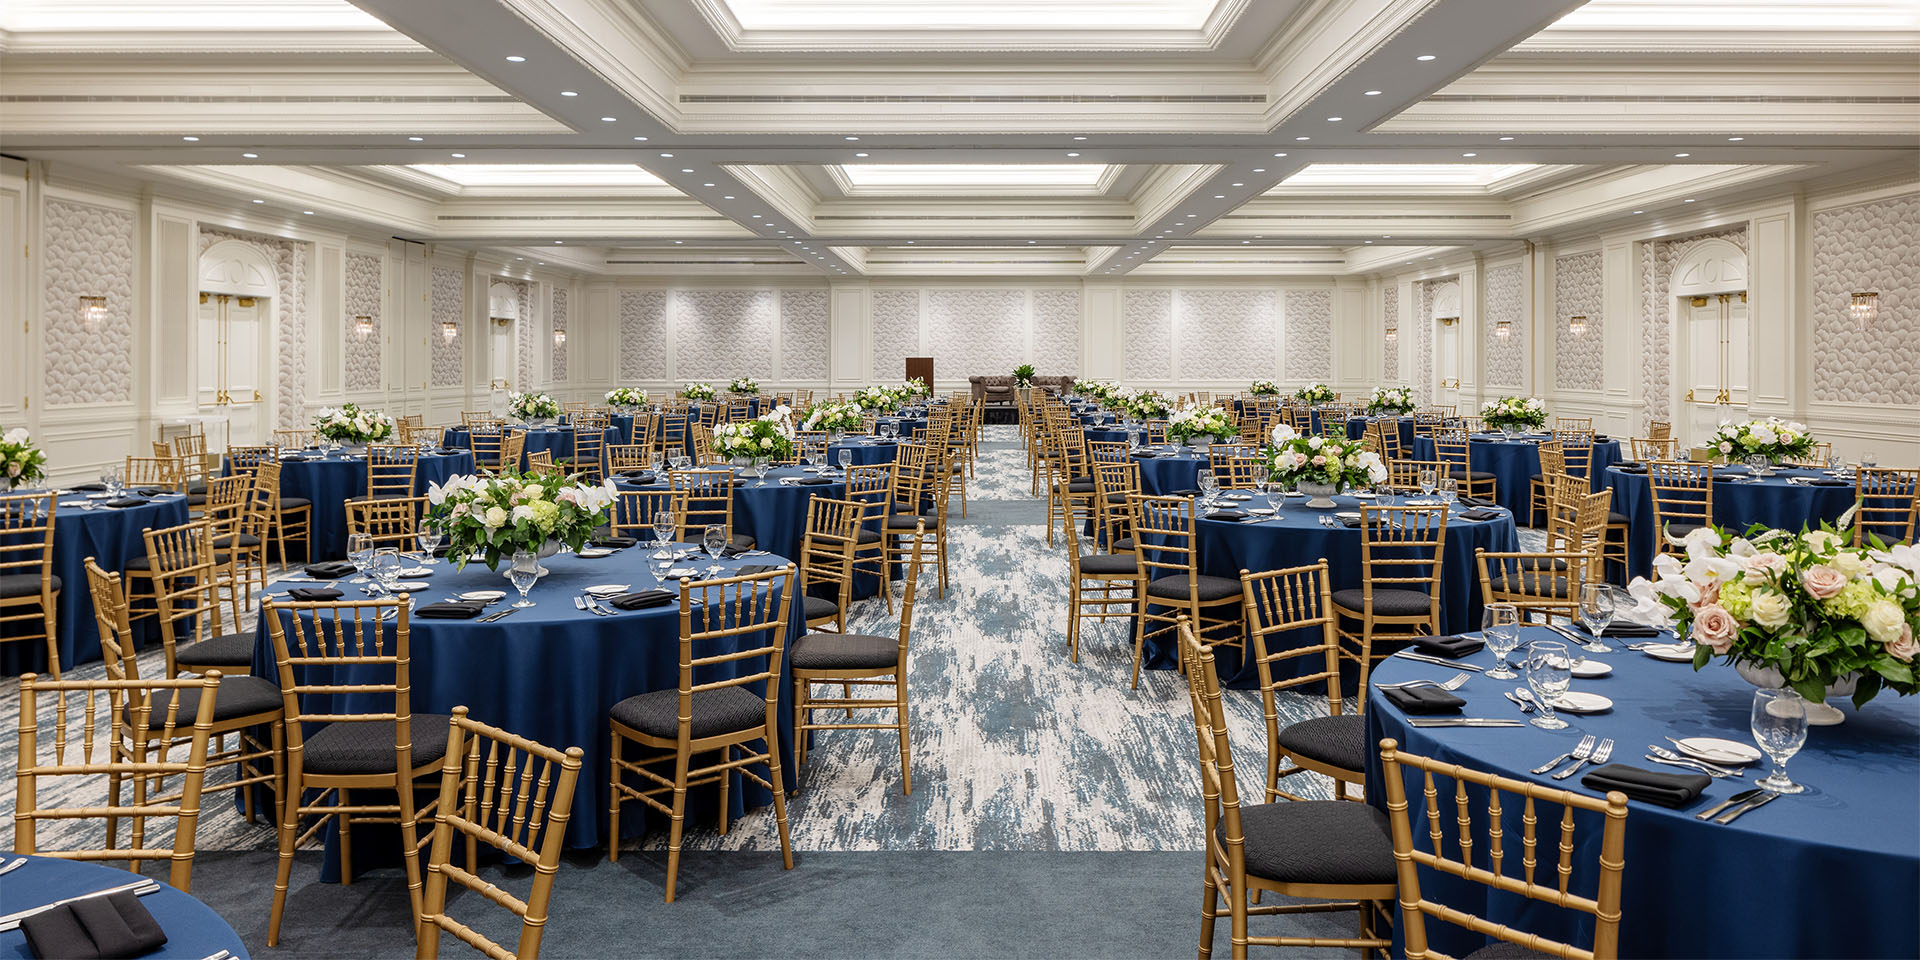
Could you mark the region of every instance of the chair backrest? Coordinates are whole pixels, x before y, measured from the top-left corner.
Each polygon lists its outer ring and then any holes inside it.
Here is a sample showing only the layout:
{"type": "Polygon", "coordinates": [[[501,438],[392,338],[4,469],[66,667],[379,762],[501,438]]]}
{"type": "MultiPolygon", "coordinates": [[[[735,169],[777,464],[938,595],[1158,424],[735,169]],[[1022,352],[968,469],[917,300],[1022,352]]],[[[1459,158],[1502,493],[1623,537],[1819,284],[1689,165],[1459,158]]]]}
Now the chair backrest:
{"type": "Polygon", "coordinates": [[[213,535],[220,537],[235,533],[246,520],[248,509],[252,501],[254,475],[241,473],[207,479],[207,499],[202,514],[213,525],[213,535]]]}
{"type": "Polygon", "coordinates": [[[527,461],[526,474],[537,474],[553,480],[565,480],[568,474],[565,468],[553,462],[551,451],[546,450],[532,452],[527,455],[527,461]]]}
{"type": "Polygon", "coordinates": [[[714,449],[712,428],[702,423],[694,423],[689,426],[689,444],[695,465],[716,465],[728,463],[728,458],[720,454],[714,449]]]}
{"type": "Polygon", "coordinates": [[[1581,588],[1584,584],[1598,581],[1591,571],[1600,561],[1589,551],[1490,552],[1475,548],[1476,565],[1483,603],[1507,602],[1519,609],[1522,622],[1535,622],[1531,614],[1537,613],[1549,623],[1554,617],[1570,621],[1577,617],[1581,588]]]}
{"type": "Polygon", "coordinates": [[[1186,672],[1188,694],[1197,736],[1207,873],[1213,880],[1215,890],[1234,890],[1238,896],[1239,882],[1245,875],[1245,833],[1228,729],[1212,647],[1201,645],[1183,616],[1177,628],[1181,660],[1186,672]]]}
{"type": "Polygon", "coordinates": [[[191,479],[198,479],[206,476],[207,458],[206,438],[204,432],[190,432],[172,437],[173,453],[183,461],[191,479]]]}
{"type": "Polygon", "coordinates": [[[1651,439],[1668,439],[1672,437],[1672,426],[1670,421],[1664,420],[1650,420],[1648,424],[1648,434],[1651,439]]]}
{"type": "Polygon", "coordinates": [[[610,530],[614,536],[632,536],[643,539],[651,539],[653,532],[653,517],[660,512],[669,512],[674,518],[673,530],[669,535],[679,537],[687,527],[687,491],[679,488],[618,490],[613,502],[610,519],[610,530]]]}
{"type": "Polygon", "coordinates": [[[128,487],[163,487],[176,492],[182,490],[186,481],[184,468],[180,460],[169,455],[162,457],[125,457],[123,476],[128,487]]]}
{"type": "Polygon", "coordinates": [[[0,495],[0,577],[29,576],[37,578],[45,589],[50,590],[55,523],[56,495],[50,492],[0,495]]]}
{"type": "Polygon", "coordinates": [[[1658,460],[1674,460],[1678,442],[1670,437],[1637,438],[1630,439],[1631,455],[1635,461],[1658,460]]]}
{"type": "Polygon", "coordinates": [[[731,469],[696,468],[669,471],[670,486],[684,494],[685,500],[684,520],[680,535],[681,540],[699,543],[706,525],[721,524],[730,538],[733,534],[733,475],[731,469]]]}
{"type": "Polygon", "coordinates": [[[1276,692],[1317,682],[1325,682],[1329,714],[1340,715],[1343,707],[1339,676],[1339,651],[1327,561],[1323,559],[1314,564],[1254,574],[1242,569],[1240,573],[1244,610],[1261,687],[1269,744],[1277,743],[1281,727],[1276,692]],[[1321,657],[1318,665],[1309,660],[1297,669],[1307,671],[1288,678],[1276,678],[1273,665],[1281,661],[1317,656],[1321,657]]]}
{"type": "Polygon", "coordinates": [[[1433,437],[1437,459],[1451,465],[1471,470],[1471,448],[1470,435],[1467,430],[1460,428],[1438,430],[1433,437]]]}
{"type": "Polygon", "coordinates": [[[289,776],[302,769],[304,732],[318,729],[314,725],[340,723],[388,725],[393,731],[397,772],[403,781],[411,770],[410,649],[410,611],[405,594],[398,597],[364,601],[264,602],[260,611],[273,643],[277,676],[283,700],[286,728],[285,746],[289,776]],[[391,612],[391,621],[380,620],[391,612]]]}
{"type": "Polygon", "coordinates": [[[349,501],[346,505],[348,534],[365,534],[371,538],[375,547],[394,547],[403,552],[413,549],[418,532],[418,521],[426,508],[427,500],[423,497],[349,501]]]}
{"type": "Polygon", "coordinates": [[[890,513],[924,514],[934,517],[937,521],[945,519],[948,500],[949,485],[944,475],[932,469],[942,463],[925,443],[902,442],[897,447],[890,513]]]}
{"type": "Polygon", "coordinates": [[[812,465],[821,465],[827,462],[830,447],[828,432],[823,430],[798,430],[795,434],[793,446],[793,457],[794,461],[803,460],[812,465]]]}
{"type": "Polygon", "coordinates": [[[843,612],[850,605],[855,556],[860,529],[870,507],[862,500],[835,500],[815,495],[809,499],[801,549],[800,584],[802,590],[813,596],[821,596],[823,590],[838,594],[837,605],[843,612]]]}
{"type": "Polygon", "coordinates": [[[1443,958],[1430,947],[1425,923],[1430,916],[1547,956],[1609,960],[1617,956],[1622,893],[1627,796],[1612,790],[1602,799],[1509,778],[1400,751],[1395,740],[1380,741],[1381,770],[1394,849],[1407,958],[1443,958]],[[1422,889],[1423,870],[1429,877],[1443,875],[1592,916],[1592,946],[1576,947],[1484,919],[1467,908],[1477,902],[1483,910],[1490,891],[1468,894],[1458,907],[1432,900],[1422,889]],[[1595,869],[1579,869],[1574,860],[1577,849],[1594,847],[1576,840],[1576,811],[1604,816],[1595,869]],[[1428,845],[1416,846],[1406,776],[1419,776],[1428,845]],[[1548,877],[1536,879],[1540,850],[1559,852],[1548,877]],[[1519,831],[1518,853],[1511,849],[1510,832],[1519,831]],[[1485,830],[1485,844],[1471,832],[1476,826],[1485,830]],[[1484,802],[1484,813],[1476,819],[1473,808],[1484,802]],[[1441,780],[1452,780],[1452,789],[1444,794],[1441,780]],[[1446,852],[1449,831],[1455,856],[1446,852]]]}
{"type": "Polygon", "coordinates": [[[1393,418],[1382,418],[1370,422],[1367,427],[1369,436],[1373,442],[1376,450],[1383,458],[1390,462],[1400,459],[1405,456],[1398,420],[1393,418]]]}
{"type": "Polygon", "coordinates": [[[1388,485],[1401,492],[1414,492],[1419,490],[1420,476],[1423,471],[1431,471],[1435,482],[1448,475],[1448,465],[1440,460],[1424,460],[1398,459],[1388,462],[1388,485]]]}
{"type": "Polygon", "coordinates": [[[1188,596],[1197,596],[1197,543],[1194,499],[1186,497],[1136,495],[1132,498],[1136,544],[1140,546],[1139,563],[1142,574],[1149,581],[1166,576],[1181,575],[1188,579],[1188,596]]]}
{"type": "Polygon", "coordinates": [[[253,490],[247,517],[243,522],[243,532],[261,538],[263,543],[279,509],[283,465],[277,460],[261,463],[255,470],[253,490]]]}
{"type": "Polygon", "coordinates": [[[104,665],[108,679],[117,680],[135,679],[139,677],[137,655],[131,635],[130,613],[120,574],[109,572],[99,566],[94,557],[88,556],[84,561],[104,665]]]}
{"type": "MultiPolygon", "coordinates": [[[[1130,459],[1119,463],[1094,462],[1094,473],[1099,521],[1105,533],[1109,550],[1115,540],[1131,534],[1134,526],[1133,497],[1140,493],[1140,464],[1130,459]]],[[[1076,531],[1068,529],[1067,534],[1071,542],[1078,543],[1076,531]]],[[[1070,510],[1064,520],[1071,527],[1073,518],[1070,510]]]]}
{"type": "Polygon", "coordinates": [[[20,719],[14,822],[15,853],[88,861],[168,860],[170,885],[186,893],[190,886],[208,745],[221,673],[212,669],[205,676],[170,680],[44,680],[31,673],[20,677],[20,719]],[[104,849],[39,850],[36,827],[41,819],[69,823],[79,819],[105,820],[109,830],[104,849]],[[116,795],[107,807],[89,804],[102,773],[115,783],[132,784],[132,804],[122,805],[116,795]],[[176,818],[172,847],[144,847],[146,820],[176,818]],[[174,774],[182,775],[182,791],[176,802],[154,802],[147,797],[148,784],[174,774]],[[44,698],[53,699],[50,763],[42,756],[40,724],[44,698]],[[42,788],[51,796],[83,799],[79,807],[40,806],[42,788]],[[125,847],[118,846],[117,821],[131,820],[132,843],[125,847]],[[187,744],[185,761],[168,759],[173,754],[157,745],[187,744]],[[179,714],[183,700],[195,704],[191,717],[179,714]]]}
{"type": "MultiPolygon", "coordinates": [[[[221,590],[232,573],[231,563],[220,562],[213,544],[213,523],[204,519],[172,527],[142,530],[158,615],[168,678],[177,676],[176,650],[181,638],[175,633],[181,623],[188,624],[189,640],[198,640],[203,629],[212,637],[224,632],[219,600],[221,590]]],[[[237,588],[229,591],[228,608],[236,628],[239,623],[237,588]]]]}
{"type": "Polygon", "coordinates": [[[763,685],[767,725],[776,724],[782,657],[796,584],[796,568],[790,563],[774,571],[699,581],[680,580],[680,649],[678,679],[678,739],[684,744],[694,739],[691,734],[696,671],[703,679],[697,686],[702,690],[763,685]],[[714,677],[720,664],[731,664],[732,677],[714,677]]]}
{"type": "Polygon", "coordinates": [[[687,439],[688,417],[684,411],[669,411],[663,413],[660,419],[657,439],[658,443],[670,456],[682,454],[687,439]]]}
{"type": "Polygon", "coordinates": [[[577,745],[564,752],[468,718],[468,707],[456,706],[453,711],[427,867],[417,956],[425,960],[437,958],[441,931],[449,932],[489,956],[510,956],[519,960],[537,959],[549,913],[549,905],[584,753],[577,745]],[[522,920],[517,947],[511,953],[480,933],[446,915],[446,888],[450,880],[505,908],[522,920]],[[535,868],[531,891],[525,902],[476,875],[473,851],[481,841],[535,868]],[[469,855],[461,867],[452,864],[454,834],[463,838],[469,855]]]}
{"type": "Polygon", "coordinates": [[[304,448],[312,445],[314,438],[314,433],[311,429],[291,428],[274,429],[272,435],[274,444],[283,448],[304,448]]]}
{"type": "Polygon", "coordinates": [[[462,425],[472,427],[476,422],[492,419],[492,415],[489,411],[467,410],[461,411],[461,419],[462,425]]]}
{"type": "Polygon", "coordinates": [[[489,472],[497,471],[502,461],[502,446],[505,441],[506,435],[505,428],[472,426],[469,433],[469,446],[473,453],[477,465],[481,470],[489,472]]]}
{"type": "Polygon", "coordinates": [[[631,443],[644,448],[654,448],[657,444],[657,437],[658,425],[661,419],[659,415],[642,411],[634,415],[631,443]]]}
{"type": "Polygon", "coordinates": [[[242,472],[253,473],[262,463],[277,461],[279,456],[278,447],[267,445],[259,446],[237,446],[229,447],[227,453],[227,463],[233,472],[238,473],[242,472]]]}
{"type": "Polygon", "coordinates": [[[1208,462],[1219,487],[1223,489],[1249,489],[1254,486],[1257,475],[1265,473],[1266,465],[1259,455],[1259,448],[1251,444],[1227,443],[1215,443],[1209,450],[1208,462]]]}
{"type": "Polygon", "coordinates": [[[1568,472],[1565,465],[1564,448],[1559,440],[1544,441],[1537,445],[1542,477],[1543,479],[1568,472]]]}
{"type": "Polygon", "coordinates": [[[1660,552],[1678,554],[1682,548],[1669,542],[1666,535],[1670,524],[1685,527],[1707,526],[1713,524],[1713,465],[1679,461],[1652,460],[1648,462],[1648,474],[1654,518],[1656,546],[1660,552]]]}
{"type": "Polygon", "coordinates": [[[1383,589],[1419,591],[1426,592],[1430,598],[1429,617],[1437,617],[1449,509],[1444,505],[1420,506],[1370,506],[1362,506],[1361,542],[1364,610],[1372,611],[1376,591],[1383,589]]]}
{"type": "Polygon", "coordinates": [[[1593,429],[1593,422],[1592,418],[1556,416],[1554,423],[1554,432],[1571,431],[1591,433],[1593,429]]]}
{"type": "Polygon", "coordinates": [[[415,446],[403,444],[370,444],[366,452],[367,475],[367,497],[374,499],[393,497],[410,497],[414,495],[418,463],[418,450],[415,446]]]}
{"type": "Polygon", "coordinates": [[[848,499],[858,500],[866,504],[866,519],[871,520],[886,515],[891,508],[895,472],[895,464],[879,464],[857,465],[847,468],[845,481],[848,499]]]}
{"type": "Polygon", "coordinates": [[[526,434],[524,430],[513,429],[506,432],[500,444],[496,460],[495,471],[504,472],[512,472],[518,469],[524,455],[526,440],[526,434]]]}
{"type": "Polygon", "coordinates": [[[614,472],[645,469],[650,466],[653,451],[650,445],[641,443],[634,444],[615,444],[607,446],[608,469],[614,472]]]}
{"type": "MultiPolygon", "coordinates": [[[[1602,554],[1613,492],[1611,488],[1591,492],[1588,480],[1567,474],[1548,476],[1548,507],[1545,550],[1551,551],[1585,552],[1598,559],[1602,554]]],[[[1591,572],[1598,577],[1604,571],[1596,566],[1591,572]]]]}
{"type": "Polygon", "coordinates": [[[571,461],[573,471],[592,481],[598,481],[602,475],[601,466],[607,428],[604,421],[590,423],[581,423],[573,428],[573,455],[571,461]]]}
{"type": "Polygon", "coordinates": [[[1883,543],[1914,542],[1916,527],[1920,522],[1920,469],[1904,468],[1862,467],[1857,470],[1856,489],[1856,507],[1853,522],[1854,544],[1866,544],[1868,533],[1877,536],[1883,543]]]}
{"type": "Polygon", "coordinates": [[[1562,451],[1563,468],[1561,472],[1584,478],[1590,477],[1595,435],[1589,430],[1576,430],[1556,429],[1554,433],[1554,442],[1559,444],[1562,451]]]}

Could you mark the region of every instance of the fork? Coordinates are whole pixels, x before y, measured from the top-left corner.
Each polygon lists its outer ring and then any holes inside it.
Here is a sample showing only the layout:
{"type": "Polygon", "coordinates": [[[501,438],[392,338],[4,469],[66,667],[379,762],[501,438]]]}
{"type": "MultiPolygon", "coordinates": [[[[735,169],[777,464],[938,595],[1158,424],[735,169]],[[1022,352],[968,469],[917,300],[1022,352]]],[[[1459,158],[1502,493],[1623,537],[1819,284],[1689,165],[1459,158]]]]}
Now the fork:
{"type": "Polygon", "coordinates": [[[1535,708],[1531,700],[1520,697],[1513,691],[1506,691],[1503,695],[1518,706],[1522,713],[1532,713],[1535,708]]]}
{"type": "Polygon", "coordinates": [[[1594,747],[1597,739],[1594,735],[1587,735],[1571,750],[1542,765],[1531,770],[1533,774],[1544,774],[1570,759],[1578,757],[1583,759],[1590,754],[1594,747]]]}
{"type": "Polygon", "coordinates": [[[1613,748],[1614,742],[1612,738],[1603,738],[1590,757],[1574,757],[1574,763],[1565,770],[1554,773],[1553,778],[1557,780],[1563,780],[1569,778],[1584,766],[1589,763],[1596,765],[1604,764],[1610,756],[1613,748]]]}
{"type": "Polygon", "coordinates": [[[1444,681],[1436,681],[1428,679],[1418,679],[1393,683],[1374,683],[1375,689],[1405,688],[1419,686],[1434,686],[1449,691],[1456,690],[1468,680],[1470,676],[1467,672],[1460,672],[1444,681]]]}
{"type": "Polygon", "coordinates": [[[1692,765],[1717,778],[1724,777],[1742,777],[1740,772],[1722,767],[1693,757],[1685,756],[1661,746],[1649,744],[1648,751],[1659,759],[1692,765]]]}

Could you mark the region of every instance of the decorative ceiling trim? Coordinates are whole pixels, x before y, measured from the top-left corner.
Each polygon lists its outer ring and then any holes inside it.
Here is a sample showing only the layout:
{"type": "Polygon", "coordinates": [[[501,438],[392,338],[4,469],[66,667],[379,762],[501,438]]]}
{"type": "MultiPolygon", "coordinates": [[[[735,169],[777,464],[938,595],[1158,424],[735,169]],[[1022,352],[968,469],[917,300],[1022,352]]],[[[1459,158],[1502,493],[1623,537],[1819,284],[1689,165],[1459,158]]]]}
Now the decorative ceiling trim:
{"type": "MultiPolygon", "coordinates": [[[[922,28],[850,29],[827,31],[781,28],[750,28],[741,23],[727,0],[688,0],[690,4],[731,54],[879,52],[884,53],[965,53],[976,54],[1114,52],[1209,52],[1219,49],[1253,0],[1217,0],[1202,25],[1191,30],[1146,28],[1104,29],[1097,23],[1081,23],[1069,29],[1025,28],[993,29],[922,28]]],[[[953,3],[942,0],[940,7],[954,9],[953,3]]],[[[904,6],[914,0],[887,0],[904,6]]]]}

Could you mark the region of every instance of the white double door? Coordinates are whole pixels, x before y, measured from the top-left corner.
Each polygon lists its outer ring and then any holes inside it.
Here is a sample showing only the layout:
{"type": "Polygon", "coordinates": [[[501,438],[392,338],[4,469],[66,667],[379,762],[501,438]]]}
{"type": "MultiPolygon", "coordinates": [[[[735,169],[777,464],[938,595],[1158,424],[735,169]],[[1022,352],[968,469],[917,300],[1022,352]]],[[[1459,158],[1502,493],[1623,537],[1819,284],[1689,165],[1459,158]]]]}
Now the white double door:
{"type": "MultiPolygon", "coordinates": [[[[270,351],[271,301],[265,298],[210,293],[201,296],[198,324],[198,403],[202,416],[226,418],[228,445],[264,444],[271,439],[270,386],[272,359],[270,351]]],[[[220,438],[209,436],[209,444],[217,444],[220,438]]]]}

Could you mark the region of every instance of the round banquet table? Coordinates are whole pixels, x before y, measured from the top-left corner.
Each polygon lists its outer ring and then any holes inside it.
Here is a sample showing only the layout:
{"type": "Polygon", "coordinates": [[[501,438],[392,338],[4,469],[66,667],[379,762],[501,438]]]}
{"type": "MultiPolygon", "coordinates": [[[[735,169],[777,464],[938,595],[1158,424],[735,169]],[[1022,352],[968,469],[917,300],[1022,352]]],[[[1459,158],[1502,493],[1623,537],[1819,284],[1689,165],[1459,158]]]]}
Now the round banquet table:
{"type": "MultiPolygon", "coordinates": [[[[347,527],[345,501],[367,494],[367,466],[364,456],[335,455],[298,460],[282,459],[281,496],[306,499],[312,502],[311,561],[342,559],[346,556],[347,527]]],[[[414,496],[425,496],[430,483],[444,484],[453,475],[472,474],[475,470],[473,455],[466,450],[454,450],[445,454],[428,454],[418,458],[414,490],[414,496]]]]}
{"type": "MultiPolygon", "coordinates": [[[[1361,533],[1357,528],[1322,526],[1319,519],[1376,502],[1342,495],[1334,498],[1338,510],[1308,509],[1302,497],[1284,497],[1276,493],[1273,498],[1282,503],[1278,518],[1257,523],[1200,518],[1198,524],[1200,574],[1237,580],[1242,569],[1256,573],[1328,561],[1332,590],[1363,587],[1361,533]]],[[[1511,515],[1485,521],[1464,520],[1457,507],[1449,516],[1442,563],[1440,627],[1445,634],[1477,628],[1482,604],[1474,557],[1475,549],[1497,552],[1518,550],[1518,535],[1511,515]]],[[[1221,677],[1234,687],[1257,685],[1257,673],[1252,663],[1241,663],[1238,649],[1219,649],[1221,677]]],[[[1147,653],[1154,668],[1171,669],[1177,664],[1172,643],[1149,641],[1147,653]]],[[[1319,669],[1321,664],[1305,662],[1313,658],[1297,658],[1274,665],[1282,679],[1319,669]]],[[[1229,504],[1241,508],[1262,505],[1258,493],[1250,501],[1229,504]]]]}
{"type": "MultiPolygon", "coordinates": [[[[128,562],[146,556],[143,529],[159,529],[185,524],[190,516],[185,495],[161,494],[141,505],[122,508],[98,506],[86,510],[77,504],[106,502],[86,500],[86,493],[77,492],[56,497],[52,570],[63,585],[56,602],[56,634],[63,669],[101,658],[91,595],[85,569],[85,559],[91,555],[106,571],[124,573],[128,562]]],[[[0,644],[0,674],[15,675],[27,672],[47,672],[45,640],[38,639],[0,644]]],[[[135,645],[142,645],[159,637],[155,618],[147,617],[132,621],[135,645]]],[[[0,626],[0,636],[25,631],[18,624],[0,626]]]]}
{"type": "MultiPolygon", "coordinates": [[[[157,949],[139,955],[142,960],[199,960],[226,949],[235,960],[245,960],[250,956],[237,932],[212,909],[192,896],[168,885],[162,876],[158,890],[137,898],[164,931],[168,941],[157,949]]],[[[136,874],[103,864],[30,855],[26,864],[0,878],[0,909],[10,913],[134,882],[136,874]]],[[[33,958],[24,932],[17,929],[0,932],[0,958],[33,958]]]]}
{"type": "Polygon", "coordinates": [[[1414,420],[1411,416],[1384,418],[1369,416],[1357,416],[1346,419],[1346,436],[1352,440],[1362,439],[1373,422],[1384,419],[1397,421],[1402,449],[1412,449],[1415,437],[1414,420]]]}
{"type": "Polygon", "coordinates": [[[1210,459],[1204,454],[1194,452],[1193,448],[1161,447],[1148,448],[1149,455],[1133,454],[1140,466],[1142,493],[1154,496],[1168,496],[1196,490],[1199,470],[1206,466],[1210,459]]]}
{"type": "MultiPolygon", "coordinates": [[[[1694,817],[1762,777],[1765,759],[1740,779],[1715,779],[1699,801],[1680,809],[1629,801],[1619,953],[1621,957],[1920,957],[1920,925],[1912,907],[1920,893],[1920,820],[1914,816],[1914,785],[1920,781],[1920,698],[1898,698],[1884,692],[1859,711],[1842,702],[1848,718],[1838,726],[1811,728],[1806,745],[1788,764],[1789,776],[1809,790],[1778,799],[1723,826],[1694,817]]],[[[1596,797],[1574,777],[1557,782],[1528,769],[1571,749],[1584,734],[1615,738],[1614,762],[1666,772],[1684,772],[1642,759],[1647,744],[1667,745],[1666,737],[1712,736],[1750,743],[1751,686],[1730,669],[1714,663],[1700,671],[1626,651],[1614,640],[1615,653],[1588,655],[1615,668],[1609,677],[1575,680],[1573,689],[1609,696],[1615,707],[1595,715],[1565,715],[1569,728],[1412,728],[1403,713],[1369,690],[1367,801],[1385,810],[1377,743],[1391,737],[1407,752],[1596,797]]],[[[1468,911],[1556,939],[1589,942],[1591,921],[1573,929],[1572,914],[1542,905],[1527,909],[1514,898],[1422,871],[1423,893],[1468,911]]],[[[1466,700],[1465,717],[1520,717],[1502,693],[1520,681],[1489,681],[1477,675],[1454,693],[1466,700]]],[[[1577,811],[1574,890],[1592,895],[1603,818],[1577,811]]],[[[1372,674],[1377,682],[1445,678],[1452,670],[1391,657],[1372,674]]],[[[1429,935],[1444,933],[1436,948],[1462,956],[1480,944],[1449,924],[1428,922],[1429,935]]],[[[1419,844],[1425,806],[1416,780],[1407,794],[1419,844]]],[[[1509,805],[1507,836],[1517,852],[1521,830],[1518,802],[1509,805]]],[[[1558,824],[1562,811],[1550,804],[1538,814],[1541,825],[1558,824]]],[[[1473,805],[1479,838],[1485,838],[1483,794],[1473,805]]],[[[1558,639],[1542,628],[1525,628],[1521,640],[1558,639]]],[[[1548,840],[1539,870],[1550,871],[1558,858],[1548,840]]],[[[1494,658],[1484,649],[1462,661],[1488,667],[1494,658]]]]}
{"type": "Polygon", "coordinates": [[[837,467],[840,462],[840,455],[842,451],[851,452],[853,465],[887,464],[896,461],[899,443],[864,435],[847,435],[840,441],[829,446],[829,459],[831,464],[837,467]]]}
{"type": "MultiPolygon", "coordinates": [[[[1776,477],[1747,480],[1745,466],[1717,467],[1714,494],[1714,522],[1739,534],[1753,524],[1796,531],[1836,520],[1854,504],[1856,488],[1850,481],[1833,481],[1817,469],[1776,468],[1776,477]],[[1827,481],[1827,486],[1793,482],[1790,478],[1827,481]]],[[[1650,481],[1646,473],[1615,468],[1605,469],[1601,480],[1614,490],[1611,509],[1630,519],[1628,571],[1631,576],[1649,576],[1656,546],[1650,481]]]]}
{"type": "MultiPolygon", "coordinates": [[[[550,452],[555,461],[570,459],[573,455],[573,432],[570,428],[546,427],[527,429],[513,427],[525,435],[523,455],[546,451],[550,452]]],[[[471,439],[469,431],[463,427],[450,427],[445,432],[442,446],[448,448],[471,449],[471,439]]],[[[608,426],[603,444],[615,444],[620,442],[620,429],[616,426],[608,426]]],[[[606,454],[603,448],[602,461],[604,466],[606,454]]]]}
{"type": "MultiPolygon", "coordinates": [[[[1549,434],[1534,434],[1510,441],[1497,434],[1475,434],[1469,438],[1469,447],[1473,470],[1495,473],[1496,477],[1496,498],[1499,505],[1511,511],[1518,517],[1528,517],[1531,497],[1531,478],[1541,472],[1538,443],[1553,439],[1549,434]]],[[[1596,438],[1588,471],[1591,489],[1597,491],[1602,488],[1602,476],[1608,467],[1622,459],[1619,441],[1596,438]]],[[[1412,445],[1413,459],[1430,461],[1439,459],[1435,442],[1431,437],[1416,437],[1412,445]]]]}
{"type": "MultiPolygon", "coordinates": [[[[471,717],[559,749],[579,745],[586,753],[565,844],[573,848],[603,847],[610,792],[609,708],[629,696],[677,687],[680,613],[677,603],[603,617],[574,607],[572,599],[590,584],[627,584],[634,592],[662,587],[646,563],[651,550],[642,545],[596,560],[565,553],[541,561],[551,571],[529,593],[536,605],[494,622],[417,618],[410,619],[411,710],[446,715],[459,704],[469,707],[471,717]]],[[[418,601],[424,603],[469,590],[505,590],[510,598],[488,608],[497,613],[518,597],[505,577],[476,562],[459,571],[440,559],[418,601]]],[[[731,818],[771,802],[771,794],[734,773],[729,796],[731,818]]],[[[263,626],[256,633],[253,674],[275,679],[272,637],[263,626]]],[[[781,709],[779,754],[787,789],[793,789],[791,710],[781,709]]],[[[356,868],[398,860],[398,843],[377,842],[367,858],[365,837],[355,855],[356,868]]],[[[358,694],[307,708],[335,712],[372,712],[374,698],[358,694]]],[[[750,564],[785,565],[792,561],[778,555],[730,558],[718,562],[728,572],[750,564]]],[[[787,652],[806,627],[797,602],[788,597],[787,652]]],[[[713,815],[718,791],[710,786],[688,803],[696,818],[713,815]]],[[[635,802],[623,810],[623,833],[640,834],[643,806],[635,802]]],[[[323,880],[338,880],[337,837],[330,831],[323,880]]],[[[765,642],[759,634],[727,639],[731,649],[745,649],[765,642]]],[[[783,704],[792,685],[784,653],[779,675],[783,704]]],[[[715,667],[711,679],[737,675],[738,667],[715,667]]],[[[705,568],[713,564],[703,555],[678,565],[705,568]]]]}

